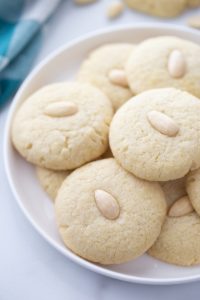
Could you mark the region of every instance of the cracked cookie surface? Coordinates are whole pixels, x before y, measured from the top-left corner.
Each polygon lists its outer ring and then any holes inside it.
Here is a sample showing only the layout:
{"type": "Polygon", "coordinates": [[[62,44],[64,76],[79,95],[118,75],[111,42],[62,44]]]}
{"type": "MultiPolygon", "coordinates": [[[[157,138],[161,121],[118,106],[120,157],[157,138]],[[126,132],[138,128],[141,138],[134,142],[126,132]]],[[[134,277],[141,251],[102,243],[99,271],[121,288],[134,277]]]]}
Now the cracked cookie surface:
{"type": "Polygon", "coordinates": [[[179,217],[167,217],[162,229],[160,236],[152,247],[148,252],[152,256],[165,262],[182,266],[188,266],[195,265],[200,263],[200,217],[194,212],[185,216],[179,217]]]}
{"type": "Polygon", "coordinates": [[[135,50],[128,60],[126,66],[126,73],[130,88],[131,88],[134,94],[137,94],[150,89],[159,88],[172,87],[187,91],[200,98],[200,46],[190,41],[171,36],[163,37],[157,37],[145,40],[135,48],[135,50]],[[180,68],[180,55],[184,70],[182,76],[180,73],[178,77],[172,77],[169,71],[169,62],[171,67],[174,70],[177,60],[177,68],[180,68]],[[175,58],[173,55],[173,61],[170,62],[170,58],[174,51],[175,53],[175,58]],[[174,66],[171,66],[172,62],[174,66]]]}
{"type": "MultiPolygon", "coordinates": [[[[152,181],[165,181],[177,179],[183,177],[192,169],[197,169],[200,164],[200,103],[199,99],[185,92],[172,88],[166,88],[164,89],[157,89],[148,91],[134,97],[126,103],[117,111],[111,123],[110,130],[110,145],[113,155],[124,168],[140,178],[152,181]],[[148,113],[155,111],[170,118],[176,125],[179,129],[175,136],[169,136],[160,132],[153,127],[148,118],[148,113]]],[[[166,118],[160,128],[169,129],[166,125],[166,118]]],[[[159,121],[163,120],[159,116],[159,121]]]]}
{"type": "Polygon", "coordinates": [[[55,203],[57,222],[60,234],[67,247],[80,256],[91,261],[103,264],[118,264],[133,259],[142,254],[154,243],[160,232],[166,213],[166,206],[163,192],[158,183],[149,182],[139,179],[127,172],[117,163],[115,159],[111,158],[97,161],[88,164],[72,172],[66,179],[59,190],[55,203]],[[101,190],[112,195],[118,204],[119,208],[119,213],[116,219],[111,220],[104,216],[97,207],[95,200],[95,191],[101,190]]]}
{"type": "Polygon", "coordinates": [[[23,157],[33,164],[50,169],[57,170],[68,170],[77,168],[85,163],[97,158],[105,152],[108,146],[108,129],[112,118],[113,112],[111,104],[107,97],[98,89],[88,84],[72,82],[64,82],[47,86],[41,89],[26,99],[16,113],[12,125],[12,140],[15,147],[23,157]]]}
{"type": "Polygon", "coordinates": [[[115,110],[119,108],[122,104],[132,97],[133,94],[129,88],[118,85],[111,82],[109,78],[109,72],[115,69],[123,70],[126,62],[133,50],[134,50],[135,46],[131,44],[127,44],[110,44],[104,45],[96,49],[90,53],[89,57],[85,60],[81,66],[79,71],[78,78],[81,81],[88,82],[99,88],[108,96],[112,103],[115,110]]]}

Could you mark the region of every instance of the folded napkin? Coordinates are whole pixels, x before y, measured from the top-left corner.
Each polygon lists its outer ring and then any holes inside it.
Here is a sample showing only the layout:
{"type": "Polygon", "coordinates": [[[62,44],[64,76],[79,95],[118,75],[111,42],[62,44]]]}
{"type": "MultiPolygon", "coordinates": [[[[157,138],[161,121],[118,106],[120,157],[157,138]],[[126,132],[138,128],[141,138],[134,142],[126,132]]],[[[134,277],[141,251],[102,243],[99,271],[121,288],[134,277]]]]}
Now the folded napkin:
{"type": "Polygon", "coordinates": [[[42,28],[44,24],[55,10],[61,0],[0,0],[0,106],[2,106],[5,102],[11,98],[27,74],[41,46],[41,36],[42,28]]]}

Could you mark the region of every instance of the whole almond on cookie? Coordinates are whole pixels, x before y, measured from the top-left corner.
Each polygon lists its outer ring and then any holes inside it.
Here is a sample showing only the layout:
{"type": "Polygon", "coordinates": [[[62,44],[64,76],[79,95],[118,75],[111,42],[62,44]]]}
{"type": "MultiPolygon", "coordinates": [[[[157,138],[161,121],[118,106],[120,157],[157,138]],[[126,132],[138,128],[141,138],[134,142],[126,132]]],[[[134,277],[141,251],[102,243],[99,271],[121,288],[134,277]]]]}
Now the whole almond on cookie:
{"type": "Polygon", "coordinates": [[[45,114],[52,117],[62,117],[74,115],[78,110],[77,104],[76,106],[73,102],[68,102],[60,101],[62,102],[57,102],[49,104],[45,109],[45,114]]]}
{"type": "Polygon", "coordinates": [[[172,76],[174,78],[180,78],[184,76],[186,71],[186,64],[183,53],[179,50],[173,50],[170,55],[169,57],[168,64],[168,69],[170,76],[172,76]]]}
{"type": "Polygon", "coordinates": [[[118,69],[114,69],[109,72],[109,78],[112,83],[123,87],[128,87],[128,83],[125,72],[126,71],[118,69]]]}
{"type": "Polygon", "coordinates": [[[95,198],[96,204],[99,210],[104,217],[111,220],[118,218],[120,211],[119,204],[118,204],[116,199],[109,193],[103,190],[96,190],[95,193],[95,198]]]}
{"type": "Polygon", "coordinates": [[[173,119],[166,115],[158,111],[151,111],[149,112],[148,112],[147,116],[150,123],[155,129],[161,133],[170,137],[176,136],[179,130],[179,128],[177,124],[175,123],[173,119]]]}

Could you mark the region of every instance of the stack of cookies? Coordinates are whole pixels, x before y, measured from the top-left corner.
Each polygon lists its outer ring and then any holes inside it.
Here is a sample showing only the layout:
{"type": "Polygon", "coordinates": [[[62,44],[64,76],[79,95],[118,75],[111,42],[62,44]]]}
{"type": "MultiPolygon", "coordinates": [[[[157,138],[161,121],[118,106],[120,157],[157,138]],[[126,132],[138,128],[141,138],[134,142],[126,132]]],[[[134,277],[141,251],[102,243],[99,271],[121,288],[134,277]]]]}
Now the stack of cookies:
{"type": "Polygon", "coordinates": [[[29,162],[37,166],[37,175],[42,186],[54,201],[58,230],[65,245],[76,254],[90,261],[102,264],[119,264],[136,258],[146,252],[150,255],[165,262],[183,266],[200,264],[200,50],[200,46],[183,39],[165,36],[148,39],[138,45],[126,44],[109,44],[92,51],[80,67],[76,81],[56,83],[42,88],[28,97],[17,111],[12,124],[12,142],[17,151],[29,162]]]}

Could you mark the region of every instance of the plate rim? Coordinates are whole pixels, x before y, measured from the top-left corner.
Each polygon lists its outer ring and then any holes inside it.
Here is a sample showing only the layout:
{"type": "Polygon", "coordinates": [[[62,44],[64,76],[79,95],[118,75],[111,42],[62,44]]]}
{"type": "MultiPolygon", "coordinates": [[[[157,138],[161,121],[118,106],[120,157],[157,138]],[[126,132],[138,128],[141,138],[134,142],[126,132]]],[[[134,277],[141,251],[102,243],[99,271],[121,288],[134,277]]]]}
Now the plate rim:
{"type": "Polygon", "coordinates": [[[23,213],[33,227],[44,239],[46,241],[60,253],[72,261],[85,268],[102,275],[116,279],[129,282],[152,285],[167,285],[187,283],[200,280],[200,273],[195,275],[189,275],[185,277],[155,279],[150,277],[144,277],[142,278],[137,276],[119,273],[115,271],[107,269],[86,260],[69,251],[68,248],[64,249],[59,245],[49,236],[43,230],[37,223],[29,212],[24,206],[16,190],[15,185],[10,172],[9,161],[9,148],[11,144],[10,137],[10,130],[12,118],[24,89],[25,89],[29,83],[35,76],[38,72],[41,69],[57,56],[69,48],[98,36],[101,36],[108,33],[127,30],[148,29],[157,30],[155,29],[172,30],[184,33],[200,36],[199,32],[193,29],[178,25],[163,23],[150,23],[152,24],[142,22],[134,25],[130,24],[125,25],[113,26],[106,28],[93,31],[72,40],[59,47],[48,55],[37,64],[24,81],[14,97],[7,113],[6,122],[4,129],[3,142],[3,155],[4,165],[8,182],[15,200],[23,213]]]}

